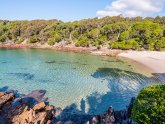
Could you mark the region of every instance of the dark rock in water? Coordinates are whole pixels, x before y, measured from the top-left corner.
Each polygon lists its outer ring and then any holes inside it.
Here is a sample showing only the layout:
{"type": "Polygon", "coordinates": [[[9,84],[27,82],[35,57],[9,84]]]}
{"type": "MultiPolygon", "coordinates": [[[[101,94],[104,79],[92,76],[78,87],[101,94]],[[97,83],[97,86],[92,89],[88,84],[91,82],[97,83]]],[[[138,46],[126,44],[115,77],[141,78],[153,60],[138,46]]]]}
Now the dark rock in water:
{"type": "Polygon", "coordinates": [[[4,93],[11,94],[9,93],[17,94],[17,91],[15,90],[9,89],[11,90],[8,90],[4,93]]]}
{"type": "Polygon", "coordinates": [[[21,102],[21,98],[17,98],[13,100],[15,101],[12,102],[13,107],[14,106],[20,105],[22,101],[21,102]]]}
{"type": "Polygon", "coordinates": [[[30,107],[31,107],[40,102],[45,102],[49,99],[48,98],[44,98],[44,96],[46,92],[46,90],[37,90],[33,91],[27,95],[24,96],[20,99],[14,101],[13,105],[17,104],[16,105],[19,103],[29,103],[30,107]]]}
{"type": "Polygon", "coordinates": [[[25,80],[32,80],[34,78],[34,74],[26,73],[8,73],[6,74],[12,75],[25,80]]]}
{"type": "Polygon", "coordinates": [[[114,111],[112,107],[111,106],[105,114],[104,113],[103,119],[105,122],[105,123],[109,124],[113,124],[115,122],[115,118],[114,111]]]}
{"type": "Polygon", "coordinates": [[[134,100],[135,102],[135,97],[132,97],[132,98],[128,107],[127,112],[127,117],[130,118],[131,116],[131,112],[133,108],[134,100]]]}
{"type": "Polygon", "coordinates": [[[121,123],[122,121],[127,119],[128,118],[127,115],[128,115],[126,110],[122,110],[120,111],[116,111],[114,112],[115,120],[116,123],[121,123]]]}
{"type": "Polygon", "coordinates": [[[95,123],[100,123],[101,121],[101,117],[99,115],[95,115],[92,119],[92,122],[95,123]]]}
{"type": "Polygon", "coordinates": [[[112,109],[114,108],[110,107],[108,110],[108,112],[107,110],[104,114],[100,115],[97,115],[93,116],[93,118],[91,122],[95,124],[134,124],[134,123],[130,117],[131,115],[131,111],[133,107],[133,105],[135,98],[132,98],[127,110],[116,111],[112,109]]]}

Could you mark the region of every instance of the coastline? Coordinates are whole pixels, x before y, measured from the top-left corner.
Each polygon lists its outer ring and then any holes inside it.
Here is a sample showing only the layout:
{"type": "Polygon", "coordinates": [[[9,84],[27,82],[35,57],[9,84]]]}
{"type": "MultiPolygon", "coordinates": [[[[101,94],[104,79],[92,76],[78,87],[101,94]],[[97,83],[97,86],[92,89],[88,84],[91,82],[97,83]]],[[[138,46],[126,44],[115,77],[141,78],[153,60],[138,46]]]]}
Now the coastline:
{"type": "Polygon", "coordinates": [[[114,110],[111,106],[103,113],[99,115],[91,115],[87,113],[82,113],[78,111],[74,110],[76,108],[65,108],[63,111],[62,109],[49,104],[48,98],[45,97],[46,91],[44,90],[35,90],[26,95],[25,94],[20,96],[18,92],[14,90],[3,90],[5,91],[0,91],[0,123],[6,124],[11,123],[16,124],[20,123],[21,124],[29,123],[52,124],[66,124],[83,123],[87,124],[92,123],[102,123],[106,121],[106,122],[110,122],[115,123],[113,124],[120,123],[133,124],[133,121],[131,117],[131,112],[133,108],[133,105],[135,98],[131,98],[130,102],[126,108],[122,110],[118,111],[114,110]],[[75,112],[73,113],[69,113],[68,110],[71,109],[75,112]]]}
{"type": "Polygon", "coordinates": [[[124,51],[126,52],[119,53],[118,56],[121,57],[127,58],[135,61],[144,65],[150,69],[151,69],[154,75],[154,73],[161,74],[165,73],[165,53],[163,50],[162,52],[156,51],[124,51]]]}
{"type": "Polygon", "coordinates": [[[165,51],[142,51],[124,50],[114,49],[102,48],[98,50],[96,47],[77,47],[73,45],[59,45],[59,44],[52,46],[45,44],[24,44],[26,43],[20,44],[14,44],[8,43],[10,44],[0,44],[0,48],[11,49],[24,49],[28,48],[41,49],[50,49],[58,51],[72,52],[76,52],[89,53],[94,55],[105,56],[113,56],[126,58],[138,64],[143,65],[143,67],[146,67],[146,70],[153,73],[160,74],[165,73],[165,51]]]}
{"type": "Polygon", "coordinates": [[[73,45],[64,45],[66,46],[56,45],[52,46],[45,44],[44,45],[40,44],[0,44],[0,48],[13,49],[19,49],[32,48],[36,49],[34,48],[39,49],[50,49],[60,51],[64,51],[77,52],[90,53],[95,55],[106,56],[117,56],[118,54],[123,52],[123,50],[115,50],[104,48],[98,50],[96,47],[77,47],[73,45]]]}

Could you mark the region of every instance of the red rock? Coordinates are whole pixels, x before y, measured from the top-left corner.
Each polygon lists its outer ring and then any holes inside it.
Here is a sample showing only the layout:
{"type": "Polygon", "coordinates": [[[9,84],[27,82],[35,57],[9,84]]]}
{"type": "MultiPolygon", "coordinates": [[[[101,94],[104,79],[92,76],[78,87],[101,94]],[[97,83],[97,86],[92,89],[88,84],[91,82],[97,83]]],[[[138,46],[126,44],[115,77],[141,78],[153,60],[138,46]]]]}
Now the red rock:
{"type": "Polygon", "coordinates": [[[44,109],[46,106],[45,102],[41,102],[37,104],[33,107],[34,112],[35,111],[38,111],[44,109]]]}
{"type": "Polygon", "coordinates": [[[0,92],[0,97],[4,96],[6,94],[4,92],[0,92]]]}
{"type": "Polygon", "coordinates": [[[14,94],[10,93],[12,94],[6,94],[0,97],[0,108],[2,108],[4,104],[8,102],[9,101],[13,100],[14,96],[14,94]]]}

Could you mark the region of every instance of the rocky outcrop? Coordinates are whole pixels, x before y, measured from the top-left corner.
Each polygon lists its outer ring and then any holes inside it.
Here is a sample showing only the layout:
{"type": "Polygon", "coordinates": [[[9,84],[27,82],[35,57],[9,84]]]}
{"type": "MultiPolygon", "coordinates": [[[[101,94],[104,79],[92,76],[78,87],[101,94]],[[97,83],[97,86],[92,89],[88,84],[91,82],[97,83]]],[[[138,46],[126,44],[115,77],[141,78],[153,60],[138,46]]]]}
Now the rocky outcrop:
{"type": "Polygon", "coordinates": [[[47,104],[46,103],[47,98],[44,98],[44,95],[46,92],[42,90],[37,90],[35,91],[34,91],[29,94],[19,98],[15,98],[15,94],[11,93],[7,94],[9,93],[0,92],[0,123],[9,124],[47,124],[51,124],[51,122],[55,116],[55,109],[54,107],[47,104]]]}
{"type": "Polygon", "coordinates": [[[131,113],[133,106],[133,105],[135,98],[132,98],[130,103],[127,109],[126,110],[116,111],[111,107],[103,114],[101,115],[95,115],[93,118],[91,123],[98,124],[98,123],[109,124],[134,124],[134,123],[130,117],[131,117],[131,113]]]}
{"type": "Polygon", "coordinates": [[[90,124],[133,124],[133,122],[130,117],[133,106],[134,98],[132,98],[130,103],[127,109],[126,110],[116,111],[111,107],[104,113],[100,115],[94,115],[94,116],[86,114],[82,114],[80,113],[78,114],[71,112],[70,113],[68,109],[63,110],[60,108],[56,108],[52,106],[47,103],[47,98],[43,98],[46,92],[45,90],[37,90],[33,91],[30,93],[21,97],[15,97],[15,92],[11,90],[11,91],[4,92],[0,92],[0,124],[85,124],[83,123],[90,124]]]}
{"type": "Polygon", "coordinates": [[[14,96],[14,94],[13,93],[7,94],[1,92],[0,95],[0,108],[2,108],[4,104],[12,100],[13,100],[14,96]]]}

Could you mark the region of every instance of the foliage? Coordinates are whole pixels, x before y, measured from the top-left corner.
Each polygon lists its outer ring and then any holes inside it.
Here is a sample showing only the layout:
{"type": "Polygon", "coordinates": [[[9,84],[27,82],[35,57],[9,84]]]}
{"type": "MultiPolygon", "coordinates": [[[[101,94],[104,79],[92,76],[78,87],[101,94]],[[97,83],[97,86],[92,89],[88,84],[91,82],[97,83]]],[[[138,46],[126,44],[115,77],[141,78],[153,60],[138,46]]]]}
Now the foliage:
{"type": "Polygon", "coordinates": [[[115,42],[110,45],[110,48],[115,49],[120,49],[125,50],[132,49],[136,50],[139,49],[139,45],[137,41],[135,39],[131,39],[129,40],[128,40],[120,42],[115,42]]]}
{"type": "Polygon", "coordinates": [[[23,42],[24,41],[20,39],[18,40],[14,43],[19,44],[23,42]]]}
{"type": "Polygon", "coordinates": [[[122,32],[119,37],[119,41],[128,40],[129,38],[129,33],[130,35],[129,30],[122,32]]]}
{"type": "Polygon", "coordinates": [[[30,36],[29,43],[34,43],[38,42],[38,38],[37,40],[36,36],[32,36],[31,38],[30,36]]]}
{"type": "Polygon", "coordinates": [[[86,37],[88,36],[82,35],[78,38],[78,40],[75,45],[78,47],[80,46],[85,47],[89,47],[89,42],[90,42],[88,38],[86,37]]]}
{"type": "Polygon", "coordinates": [[[140,92],[136,100],[135,101],[134,106],[132,112],[132,117],[136,123],[137,122],[139,124],[164,124],[165,122],[165,85],[155,85],[144,88],[140,91],[140,92]]]}
{"type": "Polygon", "coordinates": [[[68,44],[74,44],[77,46],[87,47],[94,46],[97,48],[98,46],[103,47],[109,47],[113,49],[135,49],[158,50],[165,50],[165,17],[159,17],[153,18],[149,17],[143,18],[139,17],[131,18],[126,18],[119,16],[115,16],[113,17],[107,17],[99,19],[98,18],[79,20],[81,21],[68,22],[64,22],[57,20],[43,20],[21,21],[16,21],[0,20],[0,43],[4,43],[9,40],[13,41],[13,43],[20,43],[23,41],[28,40],[29,43],[35,43],[37,42],[42,44],[47,43],[50,45],[53,45],[62,41],[68,44]]]}
{"type": "Polygon", "coordinates": [[[1,36],[0,37],[0,42],[5,42],[6,41],[6,37],[7,36],[3,35],[1,36]]]}

